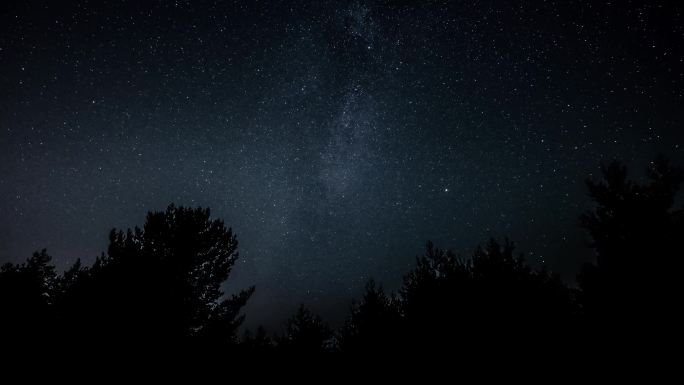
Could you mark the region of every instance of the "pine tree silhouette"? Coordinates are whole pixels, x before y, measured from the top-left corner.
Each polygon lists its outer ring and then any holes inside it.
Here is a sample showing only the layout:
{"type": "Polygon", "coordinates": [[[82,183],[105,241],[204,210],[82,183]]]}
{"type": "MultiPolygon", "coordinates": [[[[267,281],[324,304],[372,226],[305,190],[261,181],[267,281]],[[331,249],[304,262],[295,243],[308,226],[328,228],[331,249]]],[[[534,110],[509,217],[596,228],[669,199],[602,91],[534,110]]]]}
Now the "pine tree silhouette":
{"type": "Polygon", "coordinates": [[[253,334],[250,330],[246,330],[242,342],[243,349],[246,353],[253,354],[259,354],[274,353],[274,343],[267,333],[265,328],[261,324],[253,334]]]}
{"type": "Polygon", "coordinates": [[[581,216],[581,225],[589,231],[596,254],[595,263],[585,265],[578,278],[580,289],[580,298],[587,317],[588,326],[596,338],[610,336],[618,338],[626,332],[632,335],[653,333],[664,330],[664,323],[673,322],[679,310],[673,305],[682,301],[679,275],[684,250],[680,244],[684,236],[684,211],[673,208],[677,192],[684,178],[684,174],[680,168],[672,167],[664,157],[658,157],[647,169],[648,183],[640,184],[628,180],[626,168],[616,161],[602,168],[603,180],[599,181],[586,180],[590,195],[596,203],[596,209],[581,216]]]}
{"type": "Polygon", "coordinates": [[[312,354],[321,353],[333,350],[333,335],[332,331],[329,327],[318,315],[314,314],[303,305],[300,305],[297,311],[286,323],[286,333],[278,339],[278,347],[281,352],[288,352],[300,354],[312,354]]]}
{"type": "Polygon", "coordinates": [[[57,309],[62,330],[71,330],[68,334],[86,336],[82,340],[91,344],[145,346],[155,347],[200,344],[208,346],[226,346],[237,344],[237,330],[245,317],[239,315],[241,309],[254,291],[253,287],[223,300],[221,285],[227,279],[238,256],[237,241],[231,229],[226,229],[221,220],[211,220],[209,210],[178,207],[171,205],[163,212],[149,212],[143,229],[137,228],[125,232],[112,230],[107,254],[100,256],[91,267],[83,268],[79,261],[58,280],[63,293],[59,298],[57,309]]]}
{"type": "Polygon", "coordinates": [[[3,333],[3,345],[7,346],[30,348],[48,344],[50,340],[55,318],[52,306],[55,300],[57,280],[54,266],[50,265],[51,258],[44,248],[41,252],[37,252],[23,264],[17,265],[7,263],[0,268],[0,307],[2,315],[0,315],[0,326],[3,333]]]}
{"type": "Polygon", "coordinates": [[[367,282],[363,296],[359,302],[352,305],[350,316],[340,333],[340,349],[346,353],[365,354],[396,350],[402,339],[401,317],[397,301],[385,294],[382,287],[377,286],[373,279],[367,282]]]}

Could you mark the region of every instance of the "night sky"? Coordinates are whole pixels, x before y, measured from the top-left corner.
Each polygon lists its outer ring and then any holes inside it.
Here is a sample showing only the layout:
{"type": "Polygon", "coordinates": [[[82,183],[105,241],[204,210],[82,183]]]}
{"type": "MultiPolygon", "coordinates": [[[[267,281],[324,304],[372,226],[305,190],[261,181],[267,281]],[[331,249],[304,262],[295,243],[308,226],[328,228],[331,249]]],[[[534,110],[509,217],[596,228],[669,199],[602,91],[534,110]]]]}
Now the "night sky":
{"type": "Polygon", "coordinates": [[[258,289],[246,308],[247,325],[277,325],[302,302],[336,323],[371,276],[395,290],[428,239],[466,254],[490,237],[510,237],[533,265],[545,265],[572,282],[580,264],[592,255],[577,217],[591,206],[583,180],[598,173],[600,161],[619,159],[638,172],[659,152],[684,165],[684,7],[676,2],[522,1],[247,1],[225,2],[175,1],[3,2],[0,6],[0,262],[23,260],[36,250],[47,248],[60,270],[79,257],[89,262],[106,249],[108,230],[142,225],[146,211],[163,209],[169,204],[209,207],[239,234],[241,259],[227,285],[228,292],[254,284],[258,289]]]}

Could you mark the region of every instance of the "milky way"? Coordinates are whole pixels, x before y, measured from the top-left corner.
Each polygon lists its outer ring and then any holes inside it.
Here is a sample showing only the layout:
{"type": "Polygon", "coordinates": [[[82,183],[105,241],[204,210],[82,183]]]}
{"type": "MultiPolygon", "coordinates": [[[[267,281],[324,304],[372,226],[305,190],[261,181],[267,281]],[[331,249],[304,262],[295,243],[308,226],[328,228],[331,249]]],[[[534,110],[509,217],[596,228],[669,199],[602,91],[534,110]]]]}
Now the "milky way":
{"type": "Polygon", "coordinates": [[[18,261],[45,247],[62,269],[79,257],[89,262],[106,249],[109,228],[141,225],[146,212],[175,204],[207,207],[233,227],[240,240],[241,259],[226,290],[256,285],[257,291],[247,308],[248,324],[276,325],[300,303],[306,303],[335,323],[370,276],[394,289],[428,239],[466,254],[490,237],[510,237],[533,265],[543,264],[572,281],[578,265],[590,256],[577,217],[591,207],[582,181],[597,172],[601,161],[620,159],[638,172],[660,151],[682,165],[684,64],[682,6],[655,3],[599,4],[595,2],[391,1],[121,2],[111,3],[34,4],[29,2],[1,5],[0,32],[0,261],[18,261]]]}

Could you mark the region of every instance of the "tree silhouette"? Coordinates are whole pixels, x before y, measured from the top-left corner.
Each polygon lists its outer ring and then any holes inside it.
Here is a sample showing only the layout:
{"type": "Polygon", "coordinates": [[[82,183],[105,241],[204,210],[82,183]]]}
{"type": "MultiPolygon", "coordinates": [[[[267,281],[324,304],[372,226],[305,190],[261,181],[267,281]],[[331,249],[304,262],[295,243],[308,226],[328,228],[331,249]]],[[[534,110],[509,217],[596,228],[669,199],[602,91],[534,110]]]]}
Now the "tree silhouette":
{"type": "Polygon", "coordinates": [[[404,283],[399,292],[401,311],[405,318],[406,338],[409,346],[434,347],[430,345],[448,344],[457,337],[459,327],[457,314],[462,310],[467,314],[467,305],[470,281],[469,272],[466,262],[461,260],[450,250],[446,251],[435,247],[432,243],[428,241],[425,254],[417,259],[415,268],[404,277],[404,283]]]}
{"type": "Polygon", "coordinates": [[[211,220],[209,210],[178,207],[171,205],[163,212],[149,212],[143,229],[137,228],[125,232],[112,230],[107,254],[98,258],[91,268],[82,268],[79,260],[59,281],[64,293],[59,300],[58,312],[63,328],[68,329],[72,325],[77,325],[71,333],[86,334],[89,341],[97,343],[148,345],[152,346],[197,343],[216,345],[235,344],[237,330],[244,317],[238,314],[254,290],[254,287],[222,300],[221,284],[227,279],[238,256],[237,241],[231,229],[226,229],[221,219],[211,220]]]}
{"type": "Polygon", "coordinates": [[[387,296],[381,287],[377,286],[373,279],[367,282],[363,296],[359,302],[352,305],[351,314],[340,334],[340,349],[345,352],[357,354],[371,353],[395,350],[402,339],[401,330],[401,317],[397,301],[387,296]]]}
{"type": "Polygon", "coordinates": [[[684,209],[674,207],[684,172],[660,158],[650,164],[645,184],[629,181],[625,167],[616,162],[603,167],[603,180],[586,182],[597,207],[581,216],[581,225],[589,231],[596,254],[596,262],[585,265],[578,277],[578,289],[571,290],[556,274],[529,266],[510,241],[491,240],[466,259],[428,242],[424,254],[417,258],[415,267],[405,275],[398,293],[389,295],[371,279],[360,300],[351,306],[351,313],[342,328],[336,332],[302,304],[287,322],[284,335],[271,339],[261,326],[253,333],[246,331],[241,342],[236,336],[245,316],[240,313],[254,291],[254,287],[226,297],[220,287],[227,280],[238,257],[236,236],[221,220],[211,219],[209,210],[170,206],[163,212],[148,212],[144,227],[110,232],[108,249],[89,267],[78,261],[58,275],[46,250],[36,253],[22,264],[4,264],[0,269],[0,325],[3,331],[3,347],[20,346],[35,349],[48,346],[69,347],[184,349],[197,353],[220,349],[224,352],[318,354],[335,351],[357,355],[442,352],[472,354],[478,350],[532,347],[544,351],[598,342],[637,341],[644,337],[666,337],[680,319],[681,287],[679,275],[683,253],[684,209]]]}
{"type": "Polygon", "coordinates": [[[591,328],[598,334],[620,333],[624,329],[631,329],[631,333],[644,330],[645,323],[668,322],[677,311],[675,304],[681,302],[681,286],[679,276],[683,251],[681,241],[684,234],[684,211],[673,208],[677,192],[684,178],[684,174],[680,168],[672,167],[664,157],[658,157],[647,169],[647,183],[641,184],[628,180],[626,168],[617,161],[602,167],[603,180],[599,181],[586,180],[590,195],[596,203],[596,209],[581,216],[581,225],[589,231],[596,254],[595,263],[585,265],[578,278],[581,300],[591,328]]]}
{"type": "Polygon", "coordinates": [[[489,324],[492,328],[502,320],[507,320],[508,326],[516,330],[530,334],[537,334],[562,328],[573,316],[575,309],[571,292],[558,276],[550,273],[544,268],[535,270],[525,263],[522,254],[514,255],[514,244],[507,240],[502,245],[491,239],[486,247],[477,249],[470,263],[470,269],[475,291],[471,298],[476,300],[471,303],[484,319],[477,321],[482,325],[489,324]]]}
{"type": "Polygon", "coordinates": [[[245,352],[252,354],[257,354],[272,353],[274,350],[274,343],[267,333],[265,328],[260,325],[257,329],[255,333],[253,333],[249,330],[246,330],[243,337],[242,344],[245,352]]]}
{"type": "Polygon", "coordinates": [[[54,266],[50,265],[51,258],[44,248],[41,252],[37,252],[23,264],[17,265],[7,263],[0,268],[0,308],[3,312],[0,316],[0,326],[3,331],[3,344],[33,345],[37,343],[45,343],[53,328],[54,314],[51,306],[55,299],[57,277],[54,266]]]}
{"type": "Polygon", "coordinates": [[[327,324],[323,322],[321,318],[307,309],[304,305],[300,305],[295,314],[286,323],[286,333],[278,339],[278,349],[285,352],[314,354],[315,353],[321,353],[332,350],[331,346],[333,335],[332,331],[327,324]]]}
{"type": "Polygon", "coordinates": [[[471,348],[488,344],[503,345],[517,343],[523,340],[545,342],[549,333],[556,333],[570,322],[575,311],[570,290],[563,283],[558,276],[549,274],[546,270],[535,271],[524,263],[522,256],[514,256],[514,245],[507,241],[501,244],[492,239],[485,248],[478,248],[470,259],[459,259],[454,253],[436,248],[428,242],[425,255],[419,258],[415,269],[406,276],[400,292],[402,311],[405,321],[407,343],[414,349],[438,349],[471,348]]]}

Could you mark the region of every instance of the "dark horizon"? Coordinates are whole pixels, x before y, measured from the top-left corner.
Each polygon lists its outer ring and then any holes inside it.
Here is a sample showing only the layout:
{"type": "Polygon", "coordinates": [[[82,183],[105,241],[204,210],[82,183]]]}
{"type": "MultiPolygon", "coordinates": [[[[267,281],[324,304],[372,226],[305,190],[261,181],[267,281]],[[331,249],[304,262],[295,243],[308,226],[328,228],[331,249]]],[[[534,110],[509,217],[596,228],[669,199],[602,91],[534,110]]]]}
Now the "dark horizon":
{"type": "Polygon", "coordinates": [[[638,182],[657,154],[664,154],[677,166],[684,166],[684,6],[675,2],[638,2],[598,4],[592,1],[554,2],[356,1],[135,2],[50,4],[10,1],[0,6],[0,201],[0,263],[19,263],[45,247],[58,271],[65,271],[78,257],[88,266],[107,248],[109,231],[143,225],[147,211],[164,211],[168,205],[208,208],[238,235],[240,257],[223,289],[229,294],[253,285],[257,287],[244,308],[248,329],[261,324],[276,331],[302,302],[336,327],[346,320],[351,300],[358,299],[371,277],[389,292],[397,291],[429,241],[467,256],[490,239],[511,239],[532,267],[546,267],[572,286],[583,265],[596,257],[579,217],[596,206],[586,191],[585,178],[601,178],[600,165],[620,160],[638,182]]]}

